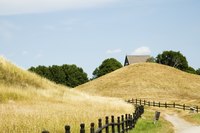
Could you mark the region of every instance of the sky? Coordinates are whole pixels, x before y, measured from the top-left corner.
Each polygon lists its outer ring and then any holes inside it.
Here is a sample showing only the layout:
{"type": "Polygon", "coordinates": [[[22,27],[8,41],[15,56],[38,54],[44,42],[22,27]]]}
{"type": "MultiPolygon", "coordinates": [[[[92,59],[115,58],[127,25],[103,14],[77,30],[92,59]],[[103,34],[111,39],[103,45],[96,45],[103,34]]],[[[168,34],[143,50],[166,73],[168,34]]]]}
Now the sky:
{"type": "Polygon", "coordinates": [[[48,66],[52,65],[75,64],[80,67],[91,77],[94,70],[107,58],[115,58],[123,64],[126,55],[147,55],[156,56],[166,50],[180,51],[187,58],[189,65],[196,69],[200,67],[200,8],[200,0],[27,0],[0,0],[0,55],[4,57],[21,68],[27,69],[33,66],[43,65],[48,66]]]}

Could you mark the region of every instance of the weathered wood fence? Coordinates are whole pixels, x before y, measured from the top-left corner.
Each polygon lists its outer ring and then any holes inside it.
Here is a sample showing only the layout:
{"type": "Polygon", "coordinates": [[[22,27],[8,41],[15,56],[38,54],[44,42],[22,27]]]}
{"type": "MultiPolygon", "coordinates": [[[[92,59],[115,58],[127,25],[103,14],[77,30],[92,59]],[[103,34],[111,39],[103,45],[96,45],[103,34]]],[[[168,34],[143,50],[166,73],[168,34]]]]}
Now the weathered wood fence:
{"type": "MultiPolygon", "coordinates": [[[[90,124],[90,133],[103,133],[101,132],[110,133],[125,133],[134,128],[138,119],[139,119],[144,112],[144,106],[142,105],[137,105],[135,111],[133,114],[129,114],[121,115],[121,117],[117,117],[117,121],[115,121],[115,117],[113,116],[111,116],[111,120],[109,123],[109,118],[107,115],[105,118],[105,123],[103,126],[102,119],[99,119],[98,122],[98,126],[96,130],[95,128],[95,124],[93,123],[90,124]]],[[[85,128],[85,124],[83,123],[81,124],[80,125],[80,133],[84,133],[86,132],[85,128]]],[[[71,133],[69,124],[68,126],[67,124],[65,127],[65,133],[71,133]]],[[[51,133],[48,131],[42,131],[42,133],[51,133]]]]}
{"type": "Polygon", "coordinates": [[[190,106],[183,104],[178,104],[174,102],[175,103],[168,103],[166,102],[164,103],[152,101],[153,102],[139,99],[132,99],[127,101],[129,103],[131,103],[137,105],[151,106],[158,107],[173,108],[175,108],[185,110],[189,110],[193,112],[197,112],[198,114],[199,110],[199,107],[197,106],[190,106]]]}

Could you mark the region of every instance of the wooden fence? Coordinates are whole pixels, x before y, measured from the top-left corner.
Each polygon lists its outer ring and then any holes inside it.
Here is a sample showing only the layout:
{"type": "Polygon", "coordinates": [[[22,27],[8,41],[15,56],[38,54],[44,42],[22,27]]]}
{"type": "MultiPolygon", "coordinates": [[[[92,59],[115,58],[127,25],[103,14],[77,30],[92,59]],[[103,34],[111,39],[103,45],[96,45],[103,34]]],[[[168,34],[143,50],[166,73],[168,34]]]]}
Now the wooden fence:
{"type": "Polygon", "coordinates": [[[132,99],[127,101],[129,103],[131,103],[137,105],[142,105],[146,106],[144,105],[149,106],[160,107],[171,108],[175,108],[185,110],[189,110],[193,112],[197,112],[198,114],[199,110],[199,107],[197,106],[190,106],[183,104],[178,104],[174,102],[175,103],[168,103],[166,102],[164,103],[152,101],[153,102],[139,99],[132,99]]]}
{"type": "MultiPolygon", "coordinates": [[[[95,129],[95,124],[93,123],[91,123],[90,128],[90,133],[102,133],[104,131],[105,133],[109,133],[109,130],[112,133],[125,133],[134,128],[138,119],[139,119],[144,112],[144,106],[140,105],[137,105],[135,111],[133,114],[129,114],[121,115],[121,117],[117,117],[117,121],[115,123],[115,119],[114,116],[111,116],[111,120],[109,123],[109,118],[107,115],[105,118],[105,125],[103,125],[102,120],[103,119],[99,119],[98,122],[98,127],[99,128],[95,129]]],[[[83,123],[81,124],[80,125],[80,133],[84,133],[86,132],[85,128],[85,124],[83,123]]],[[[71,133],[69,124],[68,126],[67,124],[65,127],[65,133],[71,133]]],[[[42,131],[42,133],[51,133],[48,131],[42,131]]]]}

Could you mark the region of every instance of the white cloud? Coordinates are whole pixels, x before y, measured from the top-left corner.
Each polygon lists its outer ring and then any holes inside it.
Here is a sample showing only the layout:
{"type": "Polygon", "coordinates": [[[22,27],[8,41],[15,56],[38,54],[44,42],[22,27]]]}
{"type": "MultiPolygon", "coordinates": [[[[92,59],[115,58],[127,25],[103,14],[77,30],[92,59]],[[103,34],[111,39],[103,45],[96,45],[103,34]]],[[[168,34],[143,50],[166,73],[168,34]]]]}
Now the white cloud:
{"type": "Polygon", "coordinates": [[[140,47],[134,50],[132,54],[135,55],[150,55],[151,53],[151,51],[149,47],[143,46],[144,47],[140,47]]]}
{"type": "Polygon", "coordinates": [[[109,54],[119,53],[123,51],[120,49],[114,49],[112,50],[107,50],[106,53],[109,54]]]}
{"type": "Polygon", "coordinates": [[[86,8],[100,6],[114,2],[118,1],[120,0],[0,0],[0,15],[10,15],[19,14],[34,13],[49,12],[53,11],[68,10],[86,8]]]}

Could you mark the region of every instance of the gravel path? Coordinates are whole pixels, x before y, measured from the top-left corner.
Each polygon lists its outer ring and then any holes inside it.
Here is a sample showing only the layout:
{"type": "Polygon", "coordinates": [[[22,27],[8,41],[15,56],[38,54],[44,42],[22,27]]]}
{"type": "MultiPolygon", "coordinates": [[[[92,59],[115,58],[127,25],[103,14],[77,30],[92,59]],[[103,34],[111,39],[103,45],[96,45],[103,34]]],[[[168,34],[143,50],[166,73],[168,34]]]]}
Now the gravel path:
{"type": "Polygon", "coordinates": [[[193,124],[188,122],[181,118],[176,115],[173,115],[165,114],[165,119],[173,124],[173,125],[175,129],[175,133],[200,133],[200,126],[196,126],[193,124]]]}

